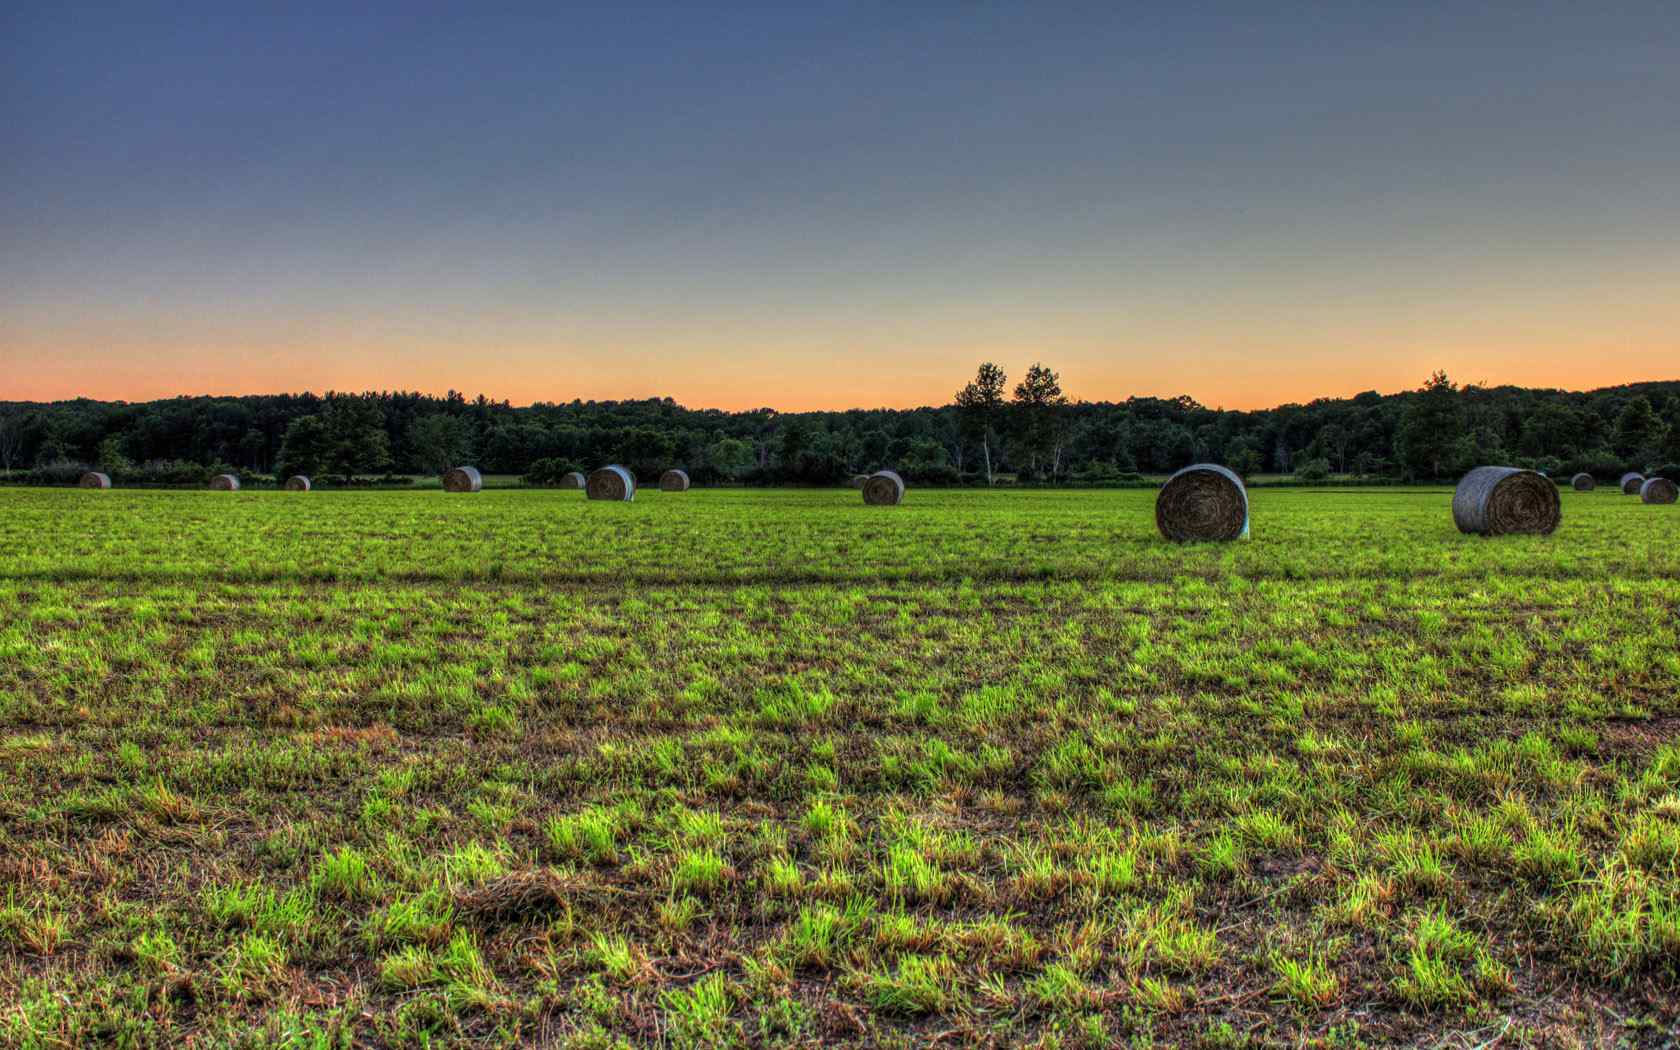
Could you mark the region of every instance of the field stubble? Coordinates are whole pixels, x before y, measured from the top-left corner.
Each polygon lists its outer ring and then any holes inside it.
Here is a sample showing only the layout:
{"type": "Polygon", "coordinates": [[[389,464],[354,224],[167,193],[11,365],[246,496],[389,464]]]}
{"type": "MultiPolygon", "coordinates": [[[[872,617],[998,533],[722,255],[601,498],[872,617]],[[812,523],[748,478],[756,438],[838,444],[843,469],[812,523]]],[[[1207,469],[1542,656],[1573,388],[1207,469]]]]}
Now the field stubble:
{"type": "Polygon", "coordinates": [[[1680,972],[1680,653],[1676,635],[1680,515],[1601,493],[1564,493],[1564,524],[1552,537],[1460,537],[1443,491],[1253,491],[1254,539],[1224,546],[1167,545],[1154,534],[1149,492],[913,493],[901,508],[864,508],[852,492],[696,492],[611,505],[562,494],[11,492],[0,495],[0,1003],[0,1040],[19,1046],[78,1046],[95,1039],[226,1045],[475,1045],[1033,1043],[1045,1046],[1549,1043],[1672,1039],[1680,972]]]}

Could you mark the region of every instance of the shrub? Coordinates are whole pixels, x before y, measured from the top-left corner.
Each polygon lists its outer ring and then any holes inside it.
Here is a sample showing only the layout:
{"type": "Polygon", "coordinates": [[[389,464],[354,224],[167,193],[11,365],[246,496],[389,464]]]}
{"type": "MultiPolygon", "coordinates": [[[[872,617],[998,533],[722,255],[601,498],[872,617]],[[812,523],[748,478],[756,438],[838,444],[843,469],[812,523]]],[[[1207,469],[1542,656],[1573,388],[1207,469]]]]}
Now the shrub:
{"type": "Polygon", "coordinates": [[[1308,483],[1320,483],[1328,480],[1331,474],[1330,465],[1327,459],[1321,458],[1315,458],[1302,463],[1295,472],[1296,478],[1300,481],[1308,483]]]}
{"type": "Polygon", "coordinates": [[[567,474],[574,472],[586,472],[572,461],[555,457],[534,460],[523,477],[525,484],[535,486],[550,486],[558,484],[567,474]]]}

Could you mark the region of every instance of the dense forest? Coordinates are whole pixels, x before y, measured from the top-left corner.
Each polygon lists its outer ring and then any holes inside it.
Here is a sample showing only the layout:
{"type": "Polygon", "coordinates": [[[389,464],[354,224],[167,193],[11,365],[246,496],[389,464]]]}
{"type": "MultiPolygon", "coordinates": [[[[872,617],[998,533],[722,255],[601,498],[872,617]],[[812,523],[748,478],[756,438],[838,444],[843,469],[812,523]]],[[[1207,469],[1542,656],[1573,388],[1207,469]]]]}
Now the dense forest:
{"type": "Polygon", "coordinates": [[[84,469],[98,468],[128,484],[198,484],[214,472],[235,471],[253,479],[299,473],[339,483],[395,483],[463,463],[542,484],[567,471],[620,461],[645,478],[680,465],[699,483],[829,484],[861,471],[889,467],[922,484],[1009,482],[1122,483],[1203,460],[1224,463],[1247,475],[1268,474],[1315,482],[1341,477],[1394,480],[1449,480],[1475,464],[1501,463],[1613,477],[1625,469],[1675,471],[1680,463],[1680,381],[1641,383],[1586,392],[1458,385],[1439,371],[1415,390],[1239,411],[1211,409],[1186,396],[1093,403],[1069,398],[1053,370],[1036,364],[1013,386],[1000,368],[987,364],[942,407],[805,412],[690,410],[670,400],[540,402],[527,407],[452,392],[442,397],[403,392],[187,397],[140,403],[77,400],[49,403],[0,402],[0,479],[16,483],[70,483],[84,469]]]}

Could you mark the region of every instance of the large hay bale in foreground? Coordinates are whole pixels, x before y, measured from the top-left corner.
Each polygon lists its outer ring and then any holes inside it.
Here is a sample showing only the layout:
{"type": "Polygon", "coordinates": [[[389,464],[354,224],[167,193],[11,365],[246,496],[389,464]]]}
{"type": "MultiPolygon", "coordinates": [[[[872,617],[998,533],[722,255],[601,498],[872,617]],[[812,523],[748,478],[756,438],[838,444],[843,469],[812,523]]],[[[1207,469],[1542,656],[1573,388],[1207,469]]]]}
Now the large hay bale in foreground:
{"type": "Polygon", "coordinates": [[[1625,495],[1638,495],[1646,478],[1637,472],[1627,472],[1620,479],[1620,490],[1625,495]]]}
{"type": "Polygon", "coordinates": [[[557,487],[567,490],[584,490],[587,484],[587,480],[584,474],[576,471],[566,473],[559,481],[557,487]]]}
{"type": "Polygon", "coordinates": [[[1576,473],[1571,480],[1572,487],[1577,491],[1593,491],[1596,486],[1595,480],[1589,473],[1576,473]]]}
{"type": "Polygon", "coordinates": [[[855,474],[850,479],[849,484],[851,488],[859,490],[863,489],[868,480],[869,475],[865,474],[855,474]]]}
{"type": "Polygon", "coordinates": [[[235,475],[229,474],[219,474],[211,479],[209,486],[212,490],[223,491],[237,491],[240,487],[239,479],[235,475]]]}
{"type": "Polygon", "coordinates": [[[1452,504],[1453,520],[1462,533],[1486,535],[1523,534],[1551,534],[1561,521],[1561,501],[1555,486],[1537,472],[1506,466],[1483,466],[1471,470],[1457,485],[1452,504]]]}
{"type": "Polygon", "coordinates": [[[459,466],[447,472],[442,479],[443,490],[452,493],[476,493],[482,490],[482,476],[475,466],[459,466]]]}
{"type": "Polygon", "coordinates": [[[1171,541],[1228,541],[1247,537],[1249,532],[1249,509],[1245,486],[1239,476],[1222,465],[1204,463],[1185,467],[1171,476],[1158,493],[1156,504],[1156,523],[1162,535],[1171,541]]]}
{"type": "Polygon", "coordinates": [[[904,497],[906,486],[902,479],[896,472],[889,470],[880,470],[869,476],[862,487],[863,501],[868,505],[888,506],[900,504],[904,497]]]}
{"type": "Polygon", "coordinates": [[[286,480],[283,486],[284,491],[297,492],[309,492],[312,487],[311,479],[303,475],[294,475],[286,480]]]}
{"type": "Polygon", "coordinates": [[[78,482],[78,487],[86,489],[111,489],[111,481],[108,475],[102,472],[90,471],[82,474],[78,482]]]}
{"type": "Polygon", "coordinates": [[[586,487],[587,497],[592,500],[621,501],[633,501],[636,486],[634,477],[626,468],[613,463],[593,471],[587,478],[586,487]]]}
{"type": "Polygon", "coordinates": [[[1643,503],[1650,504],[1674,504],[1680,494],[1680,487],[1673,481],[1665,477],[1652,477],[1645,480],[1640,489],[1640,496],[1643,503]]]}
{"type": "Polygon", "coordinates": [[[675,492],[687,491],[690,486],[690,480],[686,472],[680,469],[672,469],[664,472],[661,476],[659,484],[660,491],[675,492]]]}

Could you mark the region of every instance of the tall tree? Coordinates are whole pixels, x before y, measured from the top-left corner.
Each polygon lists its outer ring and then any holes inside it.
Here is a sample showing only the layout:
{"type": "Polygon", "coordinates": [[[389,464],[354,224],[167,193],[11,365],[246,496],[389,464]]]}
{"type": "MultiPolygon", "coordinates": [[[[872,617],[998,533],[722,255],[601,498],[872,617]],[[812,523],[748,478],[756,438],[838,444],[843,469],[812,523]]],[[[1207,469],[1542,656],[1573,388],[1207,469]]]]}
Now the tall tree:
{"type": "Polygon", "coordinates": [[[1346,431],[1336,423],[1330,423],[1320,428],[1314,441],[1318,453],[1329,460],[1337,472],[1345,472],[1347,449],[1350,439],[1346,431]]]}
{"type": "Polygon", "coordinates": [[[441,475],[469,458],[471,449],[470,428],[466,420],[449,413],[434,413],[419,418],[410,425],[408,437],[415,463],[424,473],[441,475]]]}
{"type": "Polygon", "coordinates": [[[24,418],[21,410],[0,411],[0,470],[11,471],[22,447],[24,418]]]}
{"type": "Polygon", "coordinates": [[[1663,442],[1665,429],[1661,419],[1657,416],[1649,399],[1643,396],[1637,396],[1628,401],[1618,416],[1615,431],[1615,451],[1638,469],[1645,469],[1655,457],[1663,442]]]}
{"type": "Polygon", "coordinates": [[[1440,478],[1445,476],[1457,450],[1463,429],[1463,413],[1457,388],[1444,371],[1437,370],[1407,403],[1396,438],[1396,451],[1409,474],[1414,477],[1440,478]]]}
{"type": "Polygon", "coordinates": [[[325,472],[339,476],[348,484],[357,473],[372,473],[385,469],[391,461],[388,437],[380,404],[373,395],[337,395],[329,397],[323,418],[326,434],[325,472]]]}
{"type": "MultiPolygon", "coordinates": [[[[1068,400],[1062,390],[1057,373],[1036,361],[1014,389],[1012,407],[1016,422],[1016,428],[1030,454],[1032,470],[1037,474],[1040,456],[1049,456],[1053,449],[1058,450],[1064,412],[1068,400]]],[[[1052,472],[1060,464],[1053,461],[1052,472]]]]}
{"type": "Polygon", "coordinates": [[[283,475],[320,476],[324,471],[327,463],[329,439],[323,417],[317,414],[295,418],[286,429],[277,464],[278,472],[283,475]]]}
{"type": "Polygon", "coordinates": [[[706,461],[719,476],[726,480],[735,480],[747,472],[753,466],[753,451],[750,443],[742,439],[725,437],[720,439],[706,448],[705,453],[706,461]]]}
{"type": "Polygon", "coordinates": [[[1003,370],[992,362],[985,362],[980,365],[975,378],[956,394],[955,401],[964,433],[971,439],[977,439],[981,444],[988,487],[993,483],[993,467],[991,448],[1005,409],[1004,394],[1007,378],[1003,370]]]}
{"type": "Polygon", "coordinates": [[[1663,467],[1680,466],[1680,395],[1671,395],[1666,402],[1663,413],[1666,424],[1666,429],[1661,447],[1661,458],[1663,467]]]}

